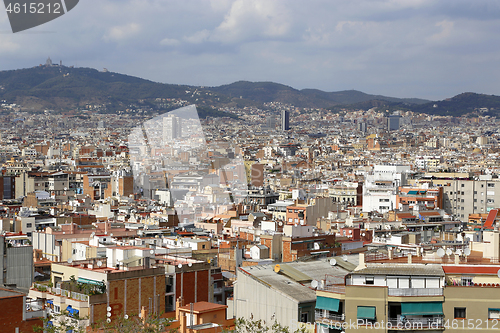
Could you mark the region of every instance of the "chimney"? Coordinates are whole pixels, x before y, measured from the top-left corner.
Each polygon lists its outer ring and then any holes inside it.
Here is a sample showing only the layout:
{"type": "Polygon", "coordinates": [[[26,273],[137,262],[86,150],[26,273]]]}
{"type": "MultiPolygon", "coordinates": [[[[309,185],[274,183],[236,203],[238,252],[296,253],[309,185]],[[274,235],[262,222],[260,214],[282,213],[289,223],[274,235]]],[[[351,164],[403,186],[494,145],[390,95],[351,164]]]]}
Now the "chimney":
{"type": "Polygon", "coordinates": [[[179,316],[180,310],[179,312],[180,307],[184,306],[184,300],[182,296],[178,298],[177,297],[176,304],[176,319],[179,320],[179,316]]]}
{"type": "Polygon", "coordinates": [[[408,264],[412,264],[412,255],[410,252],[408,255],[408,264]]]}
{"type": "Polygon", "coordinates": [[[365,258],[365,254],[363,253],[359,253],[359,262],[358,266],[353,270],[355,271],[360,270],[366,268],[365,258]]]}
{"type": "Polygon", "coordinates": [[[393,250],[394,249],[390,248],[388,250],[388,256],[389,260],[392,260],[393,258],[393,250]]]}

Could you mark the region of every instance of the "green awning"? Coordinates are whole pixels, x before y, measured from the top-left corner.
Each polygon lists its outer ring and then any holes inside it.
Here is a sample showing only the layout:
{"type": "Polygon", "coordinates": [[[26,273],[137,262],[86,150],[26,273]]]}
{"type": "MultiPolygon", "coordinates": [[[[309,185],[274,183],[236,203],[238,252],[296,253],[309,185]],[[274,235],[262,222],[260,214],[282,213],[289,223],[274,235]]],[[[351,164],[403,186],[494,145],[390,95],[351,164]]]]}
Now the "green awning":
{"type": "Polygon", "coordinates": [[[404,315],[443,315],[442,302],[411,302],[407,303],[401,303],[401,314],[404,315]]]}
{"type": "Polygon", "coordinates": [[[102,283],[102,281],[98,281],[85,278],[79,277],[78,276],[77,282],[82,283],[88,284],[101,285],[102,283]]]}
{"type": "Polygon", "coordinates": [[[424,195],[426,194],[426,191],[419,191],[419,194],[424,195]]]}
{"type": "Polygon", "coordinates": [[[357,309],[357,319],[371,319],[375,320],[376,316],[375,317],[376,309],[375,307],[363,306],[358,306],[357,309]]]}
{"type": "Polygon", "coordinates": [[[417,195],[418,193],[418,191],[412,190],[413,191],[408,191],[408,194],[411,195],[417,195]]]}
{"type": "Polygon", "coordinates": [[[341,302],[337,299],[325,297],[317,296],[316,303],[316,309],[319,309],[326,310],[334,312],[338,312],[339,308],[339,303],[341,302]]]}

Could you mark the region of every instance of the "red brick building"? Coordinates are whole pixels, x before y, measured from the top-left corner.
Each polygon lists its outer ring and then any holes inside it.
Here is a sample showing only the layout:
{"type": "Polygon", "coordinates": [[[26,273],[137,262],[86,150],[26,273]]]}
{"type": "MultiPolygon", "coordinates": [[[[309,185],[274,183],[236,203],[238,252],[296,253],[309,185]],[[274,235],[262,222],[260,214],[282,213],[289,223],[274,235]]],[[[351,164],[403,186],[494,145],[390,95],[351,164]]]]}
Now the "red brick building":
{"type": "Polygon", "coordinates": [[[0,332],[5,333],[10,333],[21,332],[25,333],[34,332],[34,327],[43,327],[42,317],[43,311],[35,311],[27,308],[25,294],[16,291],[0,288],[0,308],[3,311],[0,311],[0,332]]]}

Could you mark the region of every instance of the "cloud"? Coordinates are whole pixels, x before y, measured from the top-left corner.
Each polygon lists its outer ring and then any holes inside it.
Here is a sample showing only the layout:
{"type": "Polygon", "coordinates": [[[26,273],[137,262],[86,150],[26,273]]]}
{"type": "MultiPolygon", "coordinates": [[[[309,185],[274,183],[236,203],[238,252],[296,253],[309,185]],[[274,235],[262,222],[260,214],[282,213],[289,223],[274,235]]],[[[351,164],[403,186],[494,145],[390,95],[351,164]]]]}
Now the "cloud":
{"type": "Polygon", "coordinates": [[[134,36],[137,36],[141,30],[141,26],[137,23],[131,22],[131,23],[124,25],[111,27],[107,33],[103,37],[105,41],[122,41],[134,36]]]}
{"type": "Polygon", "coordinates": [[[454,23],[446,20],[444,20],[435,24],[435,26],[441,28],[440,32],[434,34],[428,38],[429,41],[434,42],[440,42],[448,38],[449,38],[452,33],[454,27],[454,23]]]}
{"type": "Polygon", "coordinates": [[[165,38],[160,41],[160,45],[167,46],[176,46],[180,44],[180,41],[176,39],[169,38],[165,38]]]}

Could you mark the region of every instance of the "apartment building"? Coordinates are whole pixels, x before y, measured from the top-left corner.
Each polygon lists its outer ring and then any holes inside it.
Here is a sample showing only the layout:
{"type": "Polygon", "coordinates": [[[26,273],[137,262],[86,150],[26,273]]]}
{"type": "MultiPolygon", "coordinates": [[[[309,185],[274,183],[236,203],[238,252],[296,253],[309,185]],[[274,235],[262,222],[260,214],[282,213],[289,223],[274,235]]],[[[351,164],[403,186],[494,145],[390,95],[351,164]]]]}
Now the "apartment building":
{"type": "Polygon", "coordinates": [[[443,186],[443,207],[447,212],[463,222],[467,222],[470,214],[485,214],[500,205],[500,179],[466,180],[456,179],[443,186]]]}
{"type": "Polygon", "coordinates": [[[52,287],[35,283],[28,293],[32,299],[45,299],[50,312],[59,313],[64,312],[64,316],[68,316],[79,320],[79,326],[83,327],[102,322],[108,319],[112,322],[116,317],[131,316],[136,316],[141,313],[142,307],[146,307],[150,313],[158,314],[164,311],[165,305],[165,271],[163,267],[151,267],[146,259],[144,265],[135,267],[111,267],[111,262],[105,258],[95,258],[88,260],[63,262],[59,263],[52,263],[51,272],[52,287]]]}

